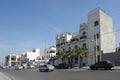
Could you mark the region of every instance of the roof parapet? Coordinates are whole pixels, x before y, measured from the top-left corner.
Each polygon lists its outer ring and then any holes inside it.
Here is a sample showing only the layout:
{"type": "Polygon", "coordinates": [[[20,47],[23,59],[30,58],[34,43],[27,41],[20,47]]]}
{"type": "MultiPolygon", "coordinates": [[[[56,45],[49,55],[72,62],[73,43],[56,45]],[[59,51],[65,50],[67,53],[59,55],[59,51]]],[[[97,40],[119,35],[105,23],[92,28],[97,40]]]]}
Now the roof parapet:
{"type": "Polygon", "coordinates": [[[90,15],[96,12],[97,11],[101,10],[102,11],[105,13],[107,13],[101,8],[99,7],[95,9],[89,12],[88,11],[88,15],[90,15]]]}

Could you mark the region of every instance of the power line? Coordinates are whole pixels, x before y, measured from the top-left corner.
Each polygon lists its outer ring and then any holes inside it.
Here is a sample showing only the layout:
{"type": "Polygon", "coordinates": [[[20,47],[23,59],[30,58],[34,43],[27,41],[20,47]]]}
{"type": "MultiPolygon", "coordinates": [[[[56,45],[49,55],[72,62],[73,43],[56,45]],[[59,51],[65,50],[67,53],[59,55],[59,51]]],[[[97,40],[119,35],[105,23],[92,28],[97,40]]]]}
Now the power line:
{"type": "Polygon", "coordinates": [[[115,32],[119,32],[120,30],[115,30],[117,31],[113,31],[101,34],[102,35],[111,33],[115,32]]]}

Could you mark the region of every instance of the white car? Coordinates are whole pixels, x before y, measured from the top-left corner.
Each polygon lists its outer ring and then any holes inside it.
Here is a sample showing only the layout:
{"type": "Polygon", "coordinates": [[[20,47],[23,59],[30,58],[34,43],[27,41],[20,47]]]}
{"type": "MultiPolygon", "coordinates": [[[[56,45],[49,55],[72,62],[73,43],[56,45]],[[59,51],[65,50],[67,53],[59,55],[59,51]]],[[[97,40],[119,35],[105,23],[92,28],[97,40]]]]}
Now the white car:
{"type": "Polygon", "coordinates": [[[23,66],[17,65],[16,67],[15,65],[15,70],[23,70],[24,69],[23,66]]]}
{"type": "Polygon", "coordinates": [[[53,66],[49,64],[45,64],[47,65],[40,66],[39,71],[43,72],[48,71],[49,72],[50,71],[54,71],[54,66],[53,66]]]}
{"type": "Polygon", "coordinates": [[[36,67],[33,65],[31,65],[26,68],[30,69],[34,69],[36,67]]]}

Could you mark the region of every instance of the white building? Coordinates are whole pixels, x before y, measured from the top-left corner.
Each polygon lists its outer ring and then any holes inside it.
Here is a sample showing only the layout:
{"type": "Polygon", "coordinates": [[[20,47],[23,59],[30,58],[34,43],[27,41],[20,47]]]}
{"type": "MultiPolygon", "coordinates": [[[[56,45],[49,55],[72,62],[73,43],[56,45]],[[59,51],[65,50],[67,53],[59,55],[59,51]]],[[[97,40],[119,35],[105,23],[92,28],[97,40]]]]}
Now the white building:
{"type": "Polygon", "coordinates": [[[50,57],[55,57],[56,55],[56,46],[51,46],[47,48],[46,48],[44,52],[46,53],[44,55],[46,60],[48,60],[52,58],[50,57]]]}
{"type": "Polygon", "coordinates": [[[20,56],[15,54],[11,54],[5,57],[5,65],[11,67],[17,65],[19,62],[20,56]]]}
{"type": "Polygon", "coordinates": [[[26,60],[33,61],[37,61],[38,57],[40,57],[40,49],[33,49],[32,51],[23,53],[22,55],[21,53],[21,59],[26,60]]]}
{"type": "MultiPolygon", "coordinates": [[[[63,51],[66,51],[70,49],[74,49],[76,45],[77,46],[85,46],[88,50],[88,58],[83,60],[83,61],[85,64],[89,64],[89,65],[101,60],[102,58],[102,54],[104,54],[110,52],[115,52],[116,48],[116,34],[113,29],[112,26],[112,18],[105,13],[102,9],[99,8],[94,10],[90,12],[89,11],[88,18],[88,23],[84,23],[80,25],[80,29],[78,33],[74,34],[68,33],[61,34],[56,36],[56,43],[57,53],[59,53],[63,51]]],[[[79,61],[77,57],[75,58],[74,59],[75,64],[76,66],[79,62],[77,61],[79,61]]],[[[60,59],[59,62],[60,64],[60,59]]]]}

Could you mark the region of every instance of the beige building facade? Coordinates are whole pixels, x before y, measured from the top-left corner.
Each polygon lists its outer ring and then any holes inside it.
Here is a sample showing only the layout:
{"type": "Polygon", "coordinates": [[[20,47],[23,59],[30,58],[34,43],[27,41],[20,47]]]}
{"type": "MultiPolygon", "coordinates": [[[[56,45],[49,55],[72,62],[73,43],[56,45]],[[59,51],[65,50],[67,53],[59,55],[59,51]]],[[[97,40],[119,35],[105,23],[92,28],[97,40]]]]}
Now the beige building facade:
{"type": "Polygon", "coordinates": [[[15,54],[11,54],[5,57],[5,65],[11,67],[12,67],[19,64],[19,62],[20,56],[15,54]]]}

